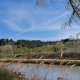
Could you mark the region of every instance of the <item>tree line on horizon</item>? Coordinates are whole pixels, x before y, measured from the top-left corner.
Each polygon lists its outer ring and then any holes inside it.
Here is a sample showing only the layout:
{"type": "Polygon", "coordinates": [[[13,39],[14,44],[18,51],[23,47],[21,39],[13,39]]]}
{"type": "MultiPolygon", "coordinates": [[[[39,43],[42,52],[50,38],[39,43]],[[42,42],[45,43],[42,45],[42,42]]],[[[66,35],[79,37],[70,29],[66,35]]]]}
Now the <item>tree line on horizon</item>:
{"type": "Polygon", "coordinates": [[[15,45],[20,48],[20,47],[24,47],[31,48],[40,47],[48,45],[52,45],[58,42],[66,43],[67,42],[71,42],[72,40],[68,38],[67,39],[63,39],[60,41],[48,41],[34,40],[18,40],[14,41],[13,39],[0,39],[0,46],[9,45],[15,45]]]}

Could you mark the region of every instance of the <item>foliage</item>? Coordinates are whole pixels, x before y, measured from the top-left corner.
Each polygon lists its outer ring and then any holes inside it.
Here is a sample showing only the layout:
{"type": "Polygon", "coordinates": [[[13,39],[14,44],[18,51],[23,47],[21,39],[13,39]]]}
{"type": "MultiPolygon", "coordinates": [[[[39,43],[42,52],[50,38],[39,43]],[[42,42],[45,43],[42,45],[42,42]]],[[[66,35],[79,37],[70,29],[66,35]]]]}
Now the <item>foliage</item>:
{"type": "Polygon", "coordinates": [[[0,47],[0,55],[2,53],[2,49],[0,47]]]}
{"type": "Polygon", "coordinates": [[[49,47],[48,50],[51,51],[56,52],[66,49],[65,45],[62,43],[57,43],[54,45],[49,47]]]}
{"type": "Polygon", "coordinates": [[[1,69],[0,70],[0,80],[16,80],[16,78],[14,78],[14,74],[13,76],[9,71],[1,69]]]}
{"type": "Polygon", "coordinates": [[[13,50],[12,45],[4,45],[6,46],[2,46],[2,54],[4,55],[9,54],[13,54],[13,50]]]}

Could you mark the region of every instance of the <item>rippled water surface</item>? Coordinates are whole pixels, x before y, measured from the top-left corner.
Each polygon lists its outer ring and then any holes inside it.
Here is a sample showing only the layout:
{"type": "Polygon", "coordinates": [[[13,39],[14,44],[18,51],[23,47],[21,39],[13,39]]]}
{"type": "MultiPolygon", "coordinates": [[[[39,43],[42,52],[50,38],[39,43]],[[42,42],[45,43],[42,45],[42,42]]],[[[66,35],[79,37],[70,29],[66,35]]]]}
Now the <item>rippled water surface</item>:
{"type": "Polygon", "coordinates": [[[32,79],[35,80],[80,80],[80,67],[76,67],[64,66],[58,66],[50,65],[46,65],[42,64],[44,65],[36,64],[11,64],[6,67],[11,70],[16,70],[17,72],[21,72],[21,74],[24,74],[26,78],[32,80],[32,79]]]}

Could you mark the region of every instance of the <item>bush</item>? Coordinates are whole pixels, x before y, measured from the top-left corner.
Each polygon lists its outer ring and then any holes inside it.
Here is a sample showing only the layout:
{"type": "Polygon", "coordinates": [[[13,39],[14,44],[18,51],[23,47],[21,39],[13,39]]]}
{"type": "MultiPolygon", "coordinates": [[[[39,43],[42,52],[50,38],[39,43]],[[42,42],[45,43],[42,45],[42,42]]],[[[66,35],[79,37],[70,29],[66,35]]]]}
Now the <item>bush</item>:
{"type": "Polygon", "coordinates": [[[10,74],[10,72],[6,70],[0,69],[0,80],[16,80],[16,78],[14,78],[14,75],[10,74]]]}
{"type": "Polygon", "coordinates": [[[0,47],[0,55],[2,53],[2,49],[0,47]]]}
{"type": "Polygon", "coordinates": [[[4,55],[9,54],[13,54],[13,49],[12,45],[4,45],[6,46],[2,46],[2,52],[4,55]]]}
{"type": "Polygon", "coordinates": [[[57,52],[63,50],[67,49],[66,48],[65,45],[61,43],[58,43],[54,45],[49,47],[48,50],[53,52],[57,52]]]}

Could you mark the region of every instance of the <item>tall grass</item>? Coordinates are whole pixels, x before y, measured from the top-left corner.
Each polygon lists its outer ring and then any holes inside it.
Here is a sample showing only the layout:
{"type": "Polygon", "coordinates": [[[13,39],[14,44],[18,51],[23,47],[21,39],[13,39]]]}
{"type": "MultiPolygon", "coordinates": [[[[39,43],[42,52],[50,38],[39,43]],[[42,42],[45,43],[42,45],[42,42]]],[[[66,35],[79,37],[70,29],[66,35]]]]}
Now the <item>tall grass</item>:
{"type": "Polygon", "coordinates": [[[10,73],[9,71],[4,69],[0,69],[0,80],[17,80],[14,75],[15,74],[10,73]]]}

